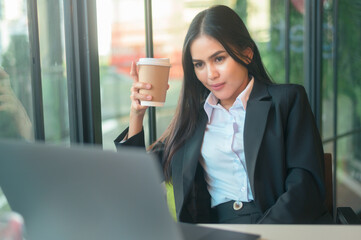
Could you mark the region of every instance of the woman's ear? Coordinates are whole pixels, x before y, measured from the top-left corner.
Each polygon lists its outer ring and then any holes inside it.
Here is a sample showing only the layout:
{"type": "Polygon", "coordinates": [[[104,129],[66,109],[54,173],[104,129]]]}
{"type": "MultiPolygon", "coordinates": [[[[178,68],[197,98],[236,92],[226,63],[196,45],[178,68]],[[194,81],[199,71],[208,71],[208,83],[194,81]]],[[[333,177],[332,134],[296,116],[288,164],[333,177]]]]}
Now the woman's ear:
{"type": "Polygon", "coordinates": [[[245,58],[245,63],[248,64],[252,62],[253,56],[253,50],[249,47],[247,47],[242,53],[245,58]]]}

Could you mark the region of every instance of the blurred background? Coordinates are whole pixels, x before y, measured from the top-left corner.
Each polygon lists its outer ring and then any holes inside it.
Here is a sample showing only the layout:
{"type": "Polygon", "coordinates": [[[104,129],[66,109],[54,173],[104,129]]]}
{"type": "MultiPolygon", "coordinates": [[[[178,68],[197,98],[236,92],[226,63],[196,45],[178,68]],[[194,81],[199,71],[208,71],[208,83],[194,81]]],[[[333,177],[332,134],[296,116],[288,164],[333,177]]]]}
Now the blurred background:
{"type": "MultiPolygon", "coordinates": [[[[101,144],[104,149],[115,150],[113,141],[122,130],[127,127],[130,103],[129,93],[132,82],[129,73],[131,62],[146,56],[151,48],[155,57],[167,57],[171,58],[170,85],[165,106],[152,111],[156,121],[144,121],[147,144],[152,130],[158,138],[165,129],[174,113],[182,82],[181,54],[183,41],[190,22],[198,12],[215,4],[224,4],[234,9],[245,22],[260,50],[264,64],[276,83],[297,83],[305,86],[322,136],[325,152],[332,153],[336,166],[336,192],[337,206],[350,206],[361,215],[361,50],[359,46],[361,39],[361,2],[357,0],[256,0],[155,0],[151,1],[135,0],[0,0],[0,138],[45,141],[52,144],[69,145],[77,143],[92,144],[101,144]],[[147,41],[149,24],[152,41],[147,41]]],[[[9,210],[6,199],[0,191],[0,211],[9,210]]]]}

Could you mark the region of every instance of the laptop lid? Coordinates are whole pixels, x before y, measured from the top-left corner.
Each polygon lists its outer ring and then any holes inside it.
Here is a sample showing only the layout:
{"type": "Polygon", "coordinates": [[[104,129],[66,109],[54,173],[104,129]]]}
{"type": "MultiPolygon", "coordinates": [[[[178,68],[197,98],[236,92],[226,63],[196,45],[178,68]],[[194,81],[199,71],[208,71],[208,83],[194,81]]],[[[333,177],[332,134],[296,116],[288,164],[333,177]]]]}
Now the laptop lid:
{"type": "Polygon", "coordinates": [[[166,202],[166,197],[161,186],[160,170],[156,159],[150,154],[139,148],[124,148],[119,152],[105,151],[97,148],[80,146],[71,148],[47,145],[42,143],[31,143],[7,141],[0,141],[0,185],[13,211],[20,213],[24,218],[25,223],[26,239],[30,240],[55,239],[133,239],[137,240],[142,239],[158,240],[167,239],[182,240],[187,239],[212,239],[212,236],[225,236],[221,239],[256,239],[258,236],[226,231],[222,234],[220,230],[175,223],[169,213],[166,202]]]}
{"type": "Polygon", "coordinates": [[[29,239],[118,239],[121,235],[128,239],[169,239],[170,235],[174,239],[182,239],[178,229],[173,223],[166,206],[166,200],[160,186],[160,176],[153,157],[138,149],[124,149],[120,154],[87,147],[68,148],[38,144],[7,142],[0,142],[0,183],[3,191],[13,211],[19,212],[24,218],[26,231],[29,239]]]}

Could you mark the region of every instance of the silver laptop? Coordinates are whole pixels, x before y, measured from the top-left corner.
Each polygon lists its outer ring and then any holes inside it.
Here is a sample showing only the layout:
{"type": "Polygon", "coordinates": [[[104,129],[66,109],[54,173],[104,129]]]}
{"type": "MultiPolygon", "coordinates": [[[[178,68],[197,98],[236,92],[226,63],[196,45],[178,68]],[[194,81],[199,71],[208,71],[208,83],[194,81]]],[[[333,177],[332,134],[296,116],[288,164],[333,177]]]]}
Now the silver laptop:
{"type": "Polygon", "coordinates": [[[119,152],[114,152],[88,147],[66,147],[52,146],[41,143],[30,143],[0,140],[0,185],[13,211],[20,213],[25,221],[25,239],[30,240],[65,240],[120,239],[135,240],[146,239],[153,240],[172,239],[177,240],[200,239],[256,239],[260,236],[201,227],[196,225],[176,223],[169,214],[164,193],[161,184],[160,171],[154,157],[143,150],[138,148],[125,148],[119,152]]]}

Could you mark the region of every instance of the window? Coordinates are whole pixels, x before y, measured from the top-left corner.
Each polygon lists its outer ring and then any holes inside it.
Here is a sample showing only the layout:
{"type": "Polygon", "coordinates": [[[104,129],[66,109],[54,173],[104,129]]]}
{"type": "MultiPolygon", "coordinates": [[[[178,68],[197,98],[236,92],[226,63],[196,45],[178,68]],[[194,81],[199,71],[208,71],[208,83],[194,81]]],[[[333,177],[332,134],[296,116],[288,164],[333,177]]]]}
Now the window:
{"type": "Polygon", "coordinates": [[[107,149],[114,149],[114,140],[120,132],[128,126],[129,119],[130,97],[130,89],[132,84],[132,80],[129,73],[131,62],[145,56],[145,43],[144,4],[144,0],[99,0],[97,4],[98,34],[99,64],[100,74],[102,121],[103,147],[107,149]]]}
{"type": "MultiPolygon", "coordinates": [[[[29,34],[28,35],[27,15],[26,2],[21,0],[1,0],[0,3],[0,138],[11,139],[20,139],[29,141],[33,140],[34,133],[32,123],[33,116],[32,115],[33,108],[32,103],[32,92],[30,68],[29,34]]],[[[8,209],[8,207],[6,199],[0,189],[0,212],[8,209]]]]}
{"type": "Polygon", "coordinates": [[[337,24],[337,42],[338,49],[336,58],[337,60],[337,71],[334,72],[337,82],[336,89],[337,87],[336,102],[337,106],[333,106],[337,110],[336,119],[337,127],[336,125],[337,134],[333,144],[337,146],[337,204],[341,206],[350,206],[357,211],[361,212],[361,115],[361,84],[360,77],[361,71],[359,67],[361,64],[361,49],[358,47],[361,40],[361,34],[359,30],[361,27],[361,22],[354,19],[358,19],[361,8],[358,0],[352,0],[348,1],[338,1],[337,9],[338,13],[337,24]]]}
{"type": "Polygon", "coordinates": [[[37,0],[38,7],[40,55],[42,87],[44,111],[44,117],[45,139],[48,142],[65,144],[69,144],[70,140],[69,133],[69,125],[68,102],[65,53],[64,40],[63,1],[55,0],[37,0]]]}

